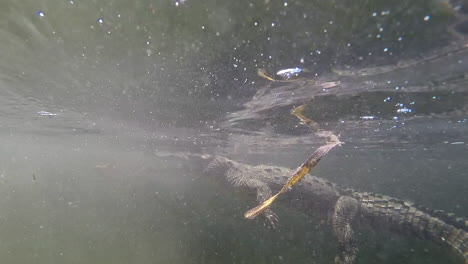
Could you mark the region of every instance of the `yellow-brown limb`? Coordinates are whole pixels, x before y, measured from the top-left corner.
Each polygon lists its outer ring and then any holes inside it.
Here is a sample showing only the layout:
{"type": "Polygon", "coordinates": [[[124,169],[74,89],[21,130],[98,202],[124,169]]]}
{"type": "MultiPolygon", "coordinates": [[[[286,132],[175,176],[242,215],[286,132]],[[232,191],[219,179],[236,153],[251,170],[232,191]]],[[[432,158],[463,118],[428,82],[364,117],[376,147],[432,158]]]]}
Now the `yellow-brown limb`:
{"type": "MultiPolygon", "coordinates": [[[[295,184],[300,181],[303,177],[309,173],[311,169],[315,167],[322,157],[328,153],[331,149],[338,145],[341,145],[342,143],[336,135],[329,131],[322,131],[318,132],[320,129],[319,124],[307,117],[302,113],[305,109],[305,105],[302,105],[293,109],[292,114],[298,118],[304,123],[312,128],[319,136],[327,138],[327,144],[318,148],[292,175],[278,193],[268,199],[256,207],[251,209],[244,214],[245,218],[249,219],[253,219],[261,213],[265,211],[277,198],[281,194],[286,192],[295,184]]],[[[259,68],[259,76],[261,72],[259,68]]],[[[265,75],[265,78],[269,77],[265,75]]]]}
{"type": "Polygon", "coordinates": [[[258,68],[257,71],[257,75],[263,78],[267,79],[271,81],[280,81],[278,80],[277,80],[267,75],[266,70],[262,68],[258,68]]]}
{"type": "Polygon", "coordinates": [[[245,218],[249,219],[253,219],[254,218],[267,209],[273,202],[281,193],[281,191],[275,195],[271,197],[267,200],[262,203],[256,207],[249,210],[244,214],[245,218]]]}
{"type": "Polygon", "coordinates": [[[302,122],[310,127],[315,131],[318,131],[320,128],[319,124],[316,122],[307,117],[302,113],[304,110],[306,105],[302,105],[298,107],[297,106],[294,110],[293,108],[292,114],[294,115],[302,121],[300,122],[302,122]]]}
{"type": "Polygon", "coordinates": [[[276,200],[279,195],[288,191],[292,186],[298,182],[319,162],[321,158],[329,152],[335,146],[340,144],[340,141],[335,143],[330,143],[319,148],[300,166],[288,180],[286,183],[278,193],[268,199],[258,206],[248,211],[244,214],[245,218],[250,219],[254,218],[264,211],[276,200]]]}

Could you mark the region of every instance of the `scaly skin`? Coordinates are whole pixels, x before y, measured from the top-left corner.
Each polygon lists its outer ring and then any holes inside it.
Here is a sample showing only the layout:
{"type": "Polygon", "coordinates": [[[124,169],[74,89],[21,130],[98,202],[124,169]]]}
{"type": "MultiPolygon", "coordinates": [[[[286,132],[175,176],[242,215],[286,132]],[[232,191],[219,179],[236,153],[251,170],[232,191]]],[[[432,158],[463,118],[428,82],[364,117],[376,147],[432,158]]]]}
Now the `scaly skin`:
{"type": "MultiPolygon", "coordinates": [[[[294,187],[294,191],[289,193],[300,195],[300,200],[295,205],[301,209],[319,211],[326,213],[332,210],[332,227],[339,244],[342,254],[336,257],[335,262],[349,264],[354,263],[355,257],[358,250],[353,238],[352,223],[356,215],[380,226],[387,226],[392,230],[413,234],[421,238],[438,242],[448,245],[463,256],[465,264],[468,264],[468,227],[465,221],[461,219],[455,219],[444,221],[443,217],[439,217],[425,212],[406,202],[383,195],[355,191],[348,189],[342,188],[324,179],[313,176],[307,176],[294,187]]],[[[242,187],[256,192],[258,202],[262,202],[272,196],[272,189],[276,190],[280,189],[294,171],[288,168],[262,165],[254,166],[241,163],[219,156],[199,156],[207,161],[206,174],[225,178],[226,182],[236,187],[242,187]]],[[[274,226],[277,220],[276,215],[268,208],[263,214],[270,224],[274,226]]]]}
{"type": "Polygon", "coordinates": [[[435,216],[429,214],[420,210],[411,204],[406,202],[382,195],[365,193],[353,192],[352,195],[359,203],[359,210],[363,216],[376,222],[387,223],[390,227],[405,233],[410,233],[416,235],[421,238],[443,243],[447,244],[457,251],[464,257],[465,263],[468,263],[468,236],[466,222],[461,218],[457,223],[457,219],[453,219],[453,223],[450,224],[435,216]]]}

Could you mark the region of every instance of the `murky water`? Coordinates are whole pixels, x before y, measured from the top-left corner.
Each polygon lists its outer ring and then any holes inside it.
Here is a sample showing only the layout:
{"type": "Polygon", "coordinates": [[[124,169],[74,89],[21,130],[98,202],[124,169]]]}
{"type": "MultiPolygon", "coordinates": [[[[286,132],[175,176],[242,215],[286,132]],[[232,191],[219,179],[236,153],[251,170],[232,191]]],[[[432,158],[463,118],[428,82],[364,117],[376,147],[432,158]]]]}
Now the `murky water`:
{"type": "MultiPolygon", "coordinates": [[[[328,130],[334,131],[345,144],[324,157],[313,174],[350,188],[379,193],[468,217],[468,80],[467,3],[463,1],[351,1],[224,1],[24,1],[2,0],[0,5],[0,254],[6,263],[331,263],[338,252],[337,243],[326,217],[292,208],[286,195],[273,208],[280,220],[277,230],[268,229],[261,218],[252,221],[244,219],[243,213],[257,204],[255,198],[206,178],[203,165],[195,160],[180,158],[185,154],[217,154],[250,164],[265,164],[295,168],[324,142],[289,113],[295,107],[306,103],[305,114],[328,130]]],[[[356,237],[359,247],[356,263],[463,263],[462,258],[445,246],[373,227],[357,227],[356,237]]]]}

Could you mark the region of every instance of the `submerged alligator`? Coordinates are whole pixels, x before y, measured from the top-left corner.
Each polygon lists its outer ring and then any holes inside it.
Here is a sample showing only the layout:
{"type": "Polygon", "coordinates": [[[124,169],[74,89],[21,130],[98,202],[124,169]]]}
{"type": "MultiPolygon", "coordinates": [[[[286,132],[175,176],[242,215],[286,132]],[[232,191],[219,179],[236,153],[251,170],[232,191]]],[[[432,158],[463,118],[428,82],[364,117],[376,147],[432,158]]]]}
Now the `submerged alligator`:
{"type": "Polygon", "coordinates": [[[315,176],[308,175],[311,169],[333,148],[342,144],[338,137],[330,131],[321,130],[318,124],[303,114],[304,106],[300,106],[291,112],[305,124],[312,128],[319,137],[326,138],[326,144],[318,148],[301,166],[294,170],[282,167],[262,165],[255,166],[237,162],[221,156],[203,155],[192,154],[187,156],[200,158],[205,164],[205,174],[219,179],[231,186],[243,188],[256,193],[257,201],[261,204],[245,213],[246,218],[251,219],[258,215],[263,215],[271,226],[275,227],[277,218],[270,208],[271,204],[279,195],[288,191],[294,185],[294,190],[288,193],[296,197],[294,205],[305,211],[319,212],[330,217],[333,232],[339,244],[340,253],[335,259],[335,263],[344,264],[350,264],[354,263],[358,249],[353,233],[353,225],[360,219],[366,220],[380,228],[385,226],[390,230],[412,235],[447,245],[462,256],[464,263],[468,264],[468,222],[462,218],[458,218],[439,210],[433,211],[427,208],[417,207],[408,202],[387,196],[373,193],[361,192],[341,187],[336,184],[315,176]],[[276,195],[272,195],[272,190],[280,190],[276,195]]]}
{"type": "MultiPolygon", "coordinates": [[[[464,263],[468,264],[468,226],[466,221],[452,216],[441,211],[432,211],[426,208],[419,208],[410,203],[384,195],[357,191],[339,186],[322,178],[307,175],[302,181],[294,186],[294,190],[288,193],[297,198],[293,205],[304,211],[310,210],[331,216],[332,228],[340,247],[341,254],[335,258],[335,263],[343,263],[350,264],[354,262],[358,248],[353,236],[353,225],[358,219],[368,221],[380,228],[386,226],[390,230],[411,235],[448,245],[461,255],[464,259],[464,263]]],[[[242,163],[220,156],[200,155],[206,165],[205,173],[217,178],[222,177],[222,181],[231,186],[243,188],[256,193],[258,202],[262,202],[272,196],[272,190],[279,190],[294,172],[290,168],[262,165],[254,166],[242,163]]],[[[278,218],[269,208],[262,212],[268,223],[274,227],[278,218]]]]}
{"type": "Polygon", "coordinates": [[[278,220],[276,214],[269,208],[276,198],[294,187],[288,194],[290,200],[294,201],[291,205],[305,212],[312,212],[329,217],[333,232],[341,252],[335,257],[335,264],[354,264],[358,250],[353,228],[361,221],[368,222],[380,229],[384,228],[401,233],[414,236],[449,246],[463,258],[464,263],[468,264],[468,221],[462,218],[457,218],[440,210],[431,210],[427,208],[417,207],[409,202],[384,195],[366,192],[362,192],[340,186],[322,178],[310,175],[310,171],[330,150],[344,143],[333,132],[320,129],[319,124],[305,116],[303,112],[305,105],[295,108],[292,112],[302,123],[310,127],[318,137],[326,138],[326,144],[321,146],[300,166],[296,169],[266,165],[251,165],[235,161],[222,156],[216,155],[188,153],[176,154],[159,154],[164,157],[173,156],[201,164],[204,171],[203,177],[211,181],[220,182],[230,188],[239,188],[255,194],[260,205],[248,211],[244,215],[246,219],[251,219],[261,214],[270,226],[275,228],[278,220]],[[273,190],[279,191],[273,196],[273,190]]]}
{"type": "MultiPolygon", "coordinates": [[[[244,217],[251,219],[260,214],[264,216],[270,225],[275,226],[277,218],[270,208],[273,201],[281,194],[296,186],[288,194],[295,198],[292,204],[304,211],[318,212],[329,217],[333,232],[339,244],[340,253],[335,259],[335,263],[346,264],[354,264],[358,249],[352,229],[360,219],[375,225],[379,228],[385,227],[390,230],[429,240],[449,246],[463,258],[465,264],[468,264],[468,221],[440,211],[416,206],[409,202],[383,195],[365,192],[361,192],[339,186],[322,178],[308,175],[311,169],[333,148],[342,144],[338,136],[329,131],[322,130],[318,123],[308,118],[302,113],[306,104],[293,109],[292,114],[299,118],[302,123],[309,126],[317,136],[327,139],[327,143],[316,150],[301,166],[294,170],[288,168],[262,165],[254,166],[237,162],[221,156],[200,156],[207,162],[205,172],[215,177],[222,177],[228,185],[242,188],[255,192],[260,205],[246,212],[244,217]],[[272,190],[277,190],[277,194],[273,195],[272,190]]],[[[268,75],[264,69],[258,69],[259,76],[272,82],[305,82],[304,93],[300,93],[296,90],[291,91],[289,86],[283,87],[277,92],[267,92],[267,99],[260,99],[264,94],[259,92],[251,102],[246,103],[246,109],[237,113],[229,119],[230,124],[240,120],[254,120],[260,118],[269,110],[300,104],[308,101],[315,96],[311,92],[335,87],[340,85],[340,81],[319,83],[302,78],[297,79],[292,77],[298,77],[300,68],[286,69],[295,75],[287,75],[285,80],[280,79],[282,71],[278,72],[276,78],[268,75]],[[265,107],[265,100],[269,103],[265,107]]],[[[459,51],[466,51],[465,44],[459,51]]]]}

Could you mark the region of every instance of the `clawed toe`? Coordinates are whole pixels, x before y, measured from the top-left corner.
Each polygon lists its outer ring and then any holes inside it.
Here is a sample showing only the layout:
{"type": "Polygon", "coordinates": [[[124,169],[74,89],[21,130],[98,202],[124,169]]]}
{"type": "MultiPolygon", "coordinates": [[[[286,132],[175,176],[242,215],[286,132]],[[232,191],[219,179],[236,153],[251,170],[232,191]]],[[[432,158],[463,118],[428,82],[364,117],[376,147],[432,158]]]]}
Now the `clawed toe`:
{"type": "Polygon", "coordinates": [[[269,228],[274,229],[276,229],[278,226],[278,217],[272,210],[268,209],[262,214],[264,215],[266,220],[266,224],[269,228]]]}

